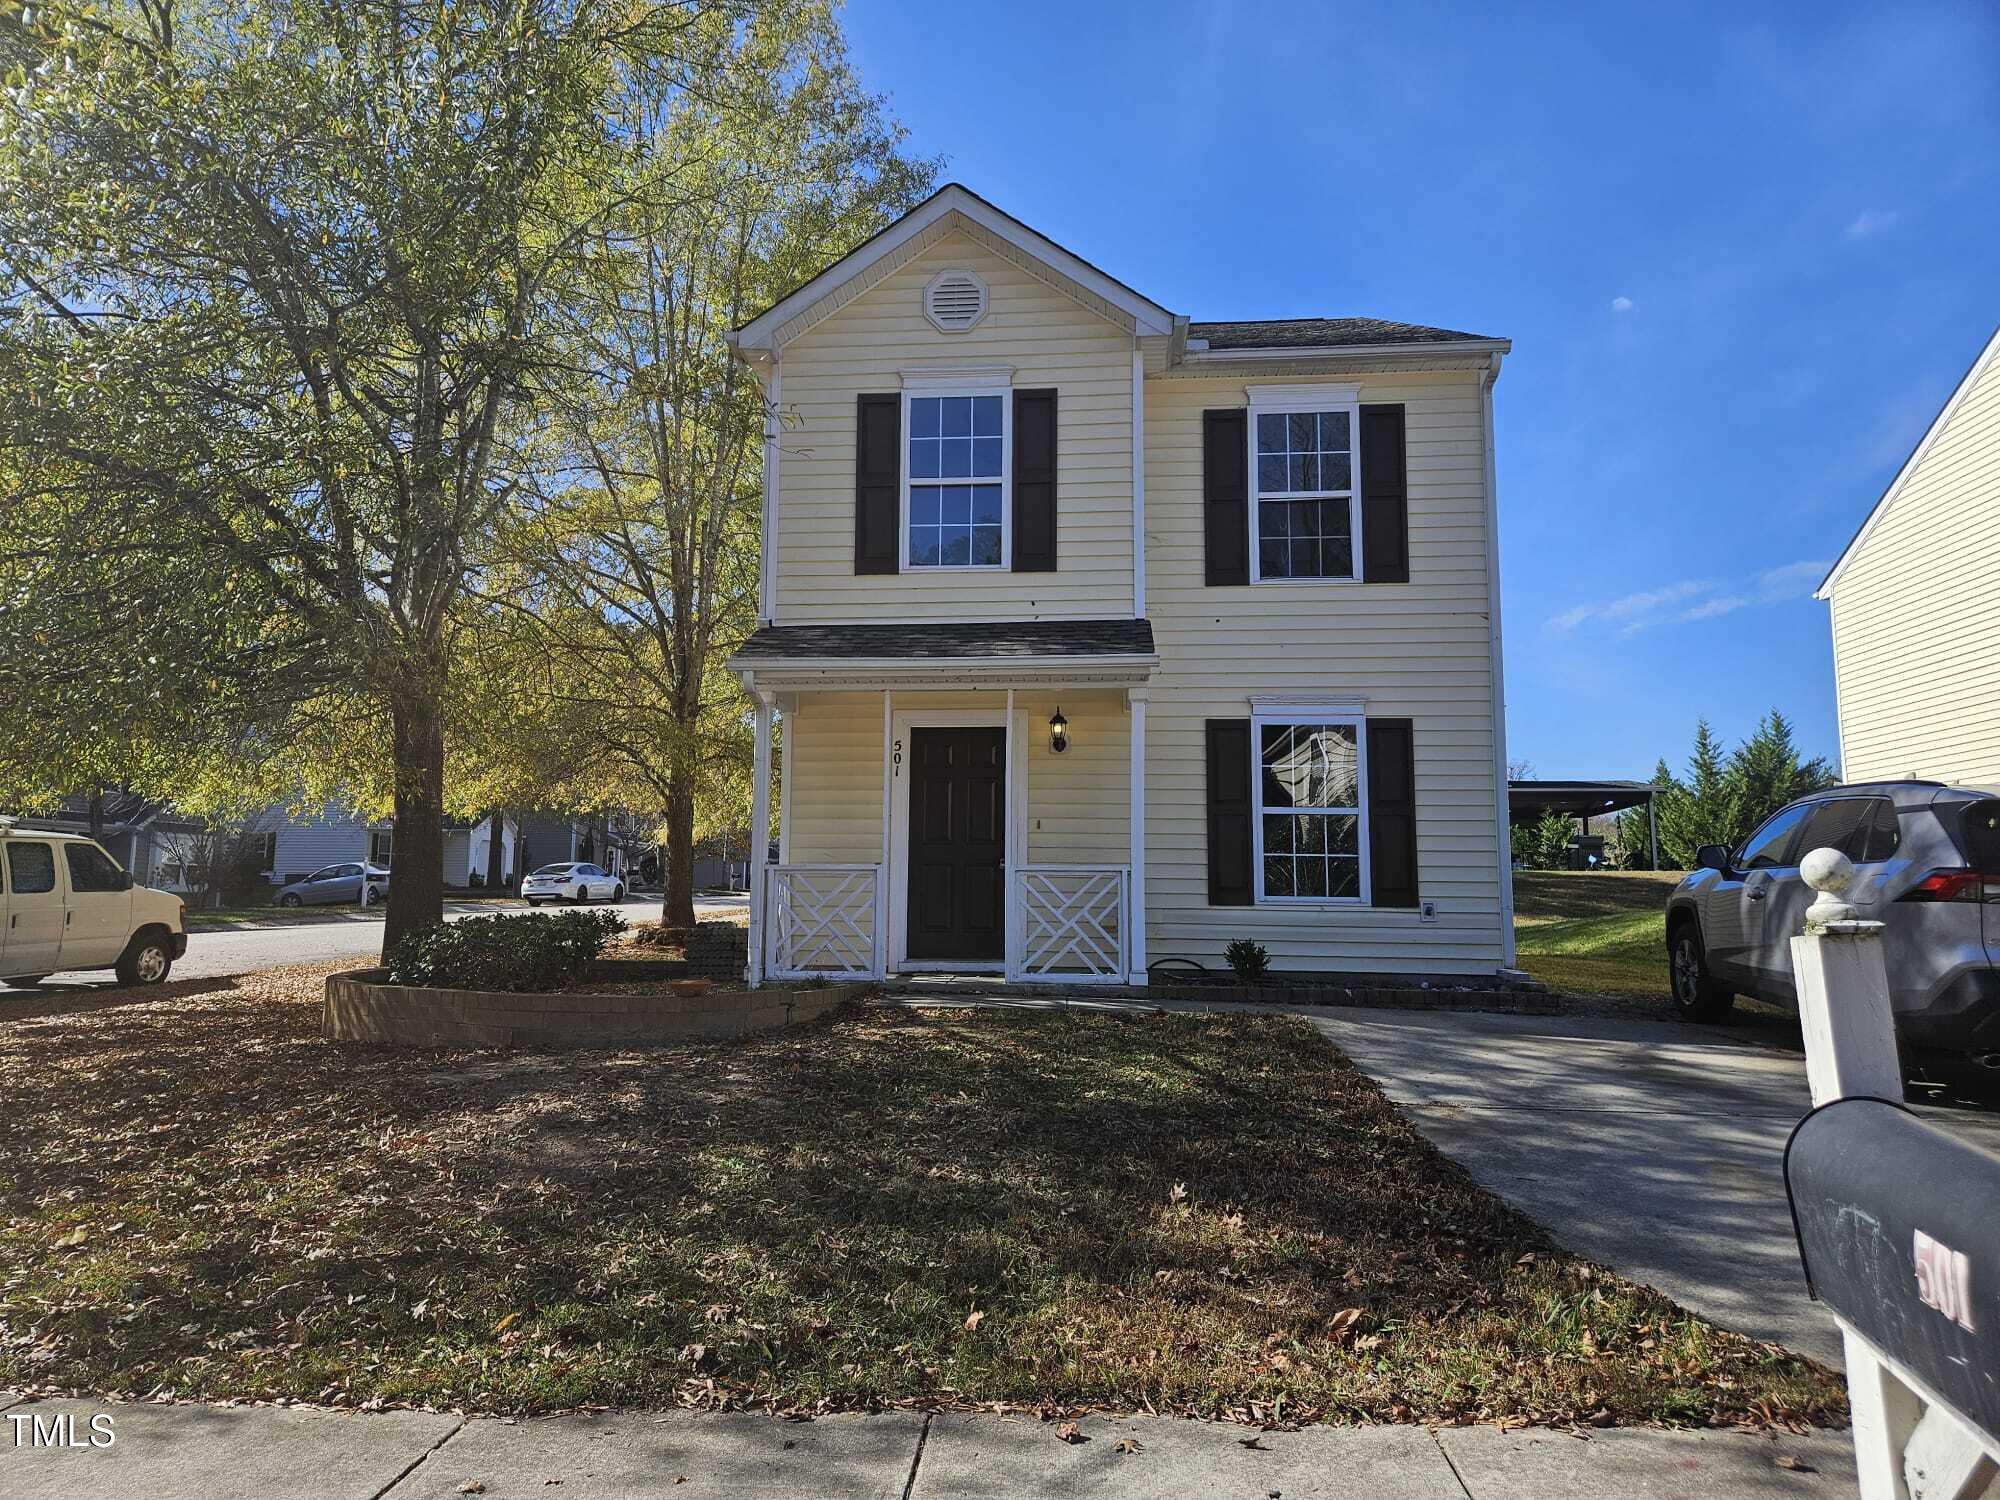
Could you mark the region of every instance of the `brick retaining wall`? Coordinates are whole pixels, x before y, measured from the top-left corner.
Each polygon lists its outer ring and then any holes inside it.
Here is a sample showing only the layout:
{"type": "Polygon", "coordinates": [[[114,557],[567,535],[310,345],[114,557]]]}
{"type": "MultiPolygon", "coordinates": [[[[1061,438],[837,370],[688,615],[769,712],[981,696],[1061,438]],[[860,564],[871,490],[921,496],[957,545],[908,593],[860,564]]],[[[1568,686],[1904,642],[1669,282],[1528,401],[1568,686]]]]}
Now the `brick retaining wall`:
{"type": "Polygon", "coordinates": [[[386,983],[386,970],[377,968],[331,975],[327,978],[322,1030],[326,1039],[420,1046],[477,1045],[618,1047],[726,1037],[771,1031],[821,1017],[869,988],[861,985],[832,985],[816,988],[717,989],[700,996],[601,994],[527,994],[409,987],[386,983]]]}

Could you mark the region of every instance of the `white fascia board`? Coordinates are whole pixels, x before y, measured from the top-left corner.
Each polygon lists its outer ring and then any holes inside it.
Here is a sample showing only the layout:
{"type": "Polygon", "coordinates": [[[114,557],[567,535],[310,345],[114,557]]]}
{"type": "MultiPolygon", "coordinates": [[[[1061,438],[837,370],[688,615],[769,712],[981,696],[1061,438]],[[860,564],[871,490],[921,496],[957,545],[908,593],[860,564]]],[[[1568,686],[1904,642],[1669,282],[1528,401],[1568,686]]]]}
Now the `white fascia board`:
{"type": "Polygon", "coordinates": [[[1869,536],[1906,481],[1919,465],[1990,363],[2000,352],[2000,327],[1996,327],[1990,339],[1911,453],[1814,593],[1815,600],[1828,600],[1838,578],[1869,536]]]}
{"type": "Polygon", "coordinates": [[[1507,339],[1460,340],[1377,344],[1252,348],[1216,350],[1189,348],[1183,357],[1184,363],[1191,365],[1226,365],[1231,363],[1366,357],[1392,357],[1422,355],[1445,356],[1475,354],[1510,353],[1513,344],[1507,339]]]}
{"type": "Polygon", "coordinates": [[[838,287],[864,271],[953,211],[1002,239],[1134,318],[1137,333],[1170,334],[1174,329],[1174,314],[1125,286],[955,183],[949,185],[728,337],[729,345],[746,359],[756,350],[770,349],[777,329],[838,287]]]}
{"type": "Polygon", "coordinates": [[[746,677],[759,672],[774,676],[799,672],[823,673],[845,671],[872,673],[898,672],[927,673],[975,671],[990,673],[1004,671],[1043,673],[1073,668],[1085,670],[1127,669],[1146,672],[1160,663],[1158,653],[1146,654],[975,657],[955,658],[781,658],[777,657],[731,658],[725,668],[746,677]]]}

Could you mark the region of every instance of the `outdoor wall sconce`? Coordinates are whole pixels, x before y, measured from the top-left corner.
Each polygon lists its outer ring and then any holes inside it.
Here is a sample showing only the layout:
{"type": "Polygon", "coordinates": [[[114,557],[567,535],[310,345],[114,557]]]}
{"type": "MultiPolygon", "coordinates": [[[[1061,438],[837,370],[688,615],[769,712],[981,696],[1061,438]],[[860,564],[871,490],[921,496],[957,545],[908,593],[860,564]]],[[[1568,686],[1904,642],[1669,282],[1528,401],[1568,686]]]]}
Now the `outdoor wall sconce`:
{"type": "Polygon", "coordinates": [[[1061,754],[1066,750],[1068,742],[1068,723],[1059,706],[1049,722],[1050,732],[1050,745],[1052,753],[1061,754]]]}

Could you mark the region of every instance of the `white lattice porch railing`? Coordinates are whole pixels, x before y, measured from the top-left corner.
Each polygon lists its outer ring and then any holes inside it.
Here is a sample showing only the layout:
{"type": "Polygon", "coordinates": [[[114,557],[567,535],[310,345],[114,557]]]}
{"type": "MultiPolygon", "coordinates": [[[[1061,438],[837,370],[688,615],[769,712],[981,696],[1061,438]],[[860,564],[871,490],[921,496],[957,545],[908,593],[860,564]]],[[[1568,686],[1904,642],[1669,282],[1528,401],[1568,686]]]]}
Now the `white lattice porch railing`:
{"type": "Polygon", "coordinates": [[[1071,982],[1121,982],[1126,978],[1130,870],[1125,866],[1066,865],[1044,864],[1019,866],[1014,873],[1018,936],[1009,970],[1010,979],[1071,982]]]}
{"type": "Polygon", "coordinates": [[[882,869],[876,865],[767,865],[767,972],[772,978],[829,977],[879,977],[883,972],[878,892],[882,869]]]}

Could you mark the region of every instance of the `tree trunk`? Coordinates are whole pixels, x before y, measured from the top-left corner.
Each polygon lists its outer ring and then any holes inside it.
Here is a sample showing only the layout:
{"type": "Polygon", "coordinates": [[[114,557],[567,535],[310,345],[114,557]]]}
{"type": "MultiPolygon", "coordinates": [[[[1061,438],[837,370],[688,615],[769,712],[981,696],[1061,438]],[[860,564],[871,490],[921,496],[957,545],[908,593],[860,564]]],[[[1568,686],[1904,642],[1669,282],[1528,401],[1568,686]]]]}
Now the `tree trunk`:
{"type": "Polygon", "coordinates": [[[666,812],[667,831],[664,851],[662,924],[669,927],[692,927],[694,923],[694,798],[691,777],[673,776],[669,782],[666,812]]]}
{"type": "Polygon", "coordinates": [[[444,754],[441,704],[434,695],[406,687],[392,702],[392,735],[395,780],[392,872],[382,947],[385,962],[403,935],[442,919],[443,887],[442,783],[444,754]]]}
{"type": "Polygon", "coordinates": [[[503,809],[495,808],[490,815],[489,834],[489,845],[486,874],[486,886],[489,892],[497,892],[505,883],[506,871],[504,861],[506,816],[503,809]]]}

